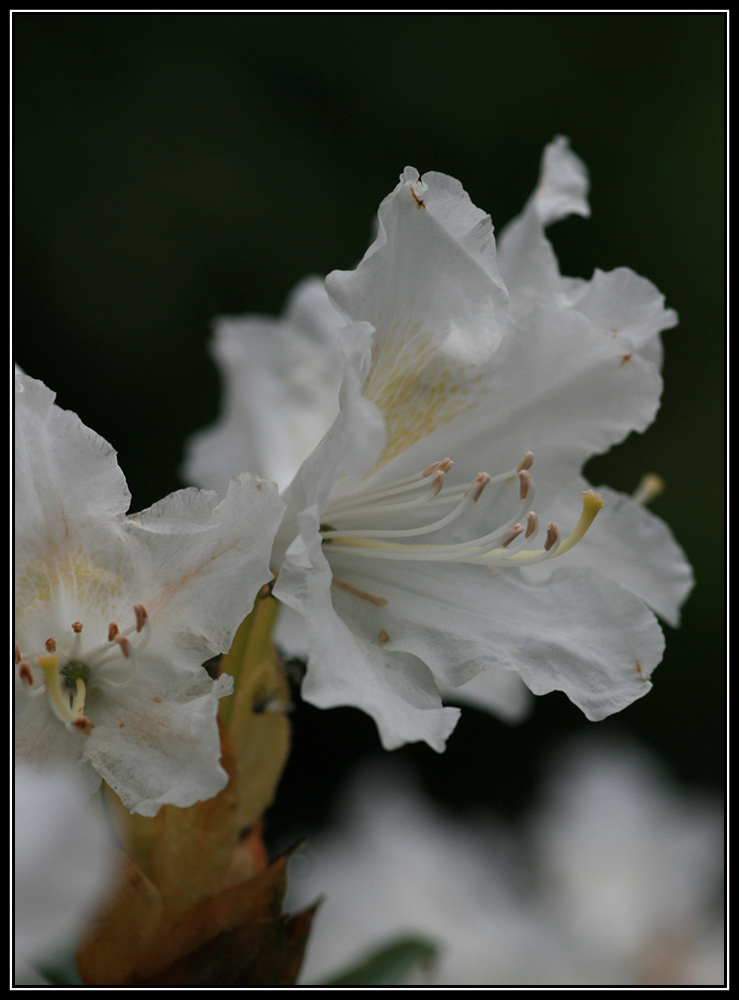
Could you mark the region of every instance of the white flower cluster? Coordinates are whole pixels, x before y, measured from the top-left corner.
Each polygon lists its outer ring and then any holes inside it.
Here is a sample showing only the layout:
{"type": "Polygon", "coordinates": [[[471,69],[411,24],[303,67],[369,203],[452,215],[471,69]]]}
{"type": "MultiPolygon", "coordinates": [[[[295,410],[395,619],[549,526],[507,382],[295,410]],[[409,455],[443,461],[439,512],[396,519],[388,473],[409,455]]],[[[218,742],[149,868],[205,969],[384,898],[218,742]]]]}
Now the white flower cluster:
{"type": "Polygon", "coordinates": [[[226,381],[224,419],[193,442],[185,471],[192,482],[217,491],[180,490],[141,513],[126,515],[130,497],[112,447],[55,402],[53,392],[26,374],[16,375],[16,745],[18,757],[38,770],[66,761],[93,790],[104,778],[132,811],[153,816],[164,803],[186,806],[215,795],[225,784],[216,719],[218,699],[230,693],[229,678],[212,681],[201,665],[228,646],[260,587],[277,575],[274,594],[292,614],[292,643],[309,657],[302,695],[316,706],[355,705],[374,716],[385,748],[420,739],[441,751],[460,713],[442,702],[451,693],[514,717],[525,708],[526,695],[561,690],[592,719],[601,719],[645,695],[665,645],[654,611],[673,624],[692,583],[690,568],[668,529],[637,500],[590,486],[580,477],[584,462],[654,420],[661,390],[659,333],[677,322],[656,288],[624,267],[583,281],[563,278],[544,227],[572,212],[588,215],[586,170],[561,137],[546,149],[538,189],[496,244],[491,221],[450,176],[406,170],[379,210],[378,235],[355,270],[302,284],[279,322],[253,318],[219,323],[215,351],[226,381]]]}

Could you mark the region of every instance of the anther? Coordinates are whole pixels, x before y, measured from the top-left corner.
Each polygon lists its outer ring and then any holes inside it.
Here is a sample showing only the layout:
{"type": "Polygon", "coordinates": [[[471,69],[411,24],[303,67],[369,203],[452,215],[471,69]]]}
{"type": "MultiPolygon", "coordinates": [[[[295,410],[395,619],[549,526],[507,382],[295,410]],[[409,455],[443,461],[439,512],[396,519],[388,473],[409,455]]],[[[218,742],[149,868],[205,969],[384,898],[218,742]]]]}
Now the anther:
{"type": "Polygon", "coordinates": [[[529,538],[535,535],[538,530],[538,516],[532,511],[530,511],[527,516],[527,524],[525,537],[529,538]]]}
{"type": "Polygon", "coordinates": [[[74,728],[87,734],[95,727],[86,716],[81,716],[72,723],[74,728]]]}
{"type": "Polygon", "coordinates": [[[471,493],[473,494],[472,498],[475,503],[478,500],[484,488],[491,480],[491,476],[486,473],[480,473],[473,481],[467,490],[464,495],[466,496],[471,493]]]}
{"type": "Polygon", "coordinates": [[[53,637],[46,640],[45,645],[46,648],[49,653],[54,653],[56,650],[56,642],[53,637]]]}
{"type": "Polygon", "coordinates": [[[108,641],[111,642],[116,638],[119,632],[119,628],[117,624],[113,622],[114,623],[110,623],[108,630],[108,641]]]}
{"type": "Polygon", "coordinates": [[[129,641],[125,635],[116,635],[115,639],[121,647],[121,651],[123,655],[126,659],[130,658],[131,654],[131,645],[129,641]]]}
{"type": "Polygon", "coordinates": [[[134,611],[136,618],[136,631],[137,633],[141,632],[148,617],[148,615],[143,605],[137,603],[134,607],[134,611]]]}
{"type": "Polygon", "coordinates": [[[515,471],[519,472],[529,469],[533,463],[534,459],[534,454],[528,450],[523,459],[515,471]]]}
{"type": "Polygon", "coordinates": [[[526,470],[522,470],[518,472],[520,483],[520,499],[522,500],[527,497],[533,481],[530,473],[526,470]]]}
{"type": "Polygon", "coordinates": [[[434,462],[425,469],[422,473],[422,477],[426,478],[430,476],[438,470],[439,470],[445,473],[449,471],[453,465],[453,460],[446,458],[440,461],[434,462]]]}
{"type": "Polygon", "coordinates": [[[21,661],[19,665],[19,677],[31,687],[34,683],[29,661],[21,661]]]}
{"type": "Polygon", "coordinates": [[[15,643],[15,663],[18,664],[21,662],[21,656],[19,644],[15,643]]]}
{"type": "Polygon", "coordinates": [[[434,496],[438,495],[443,487],[445,478],[445,473],[442,469],[438,469],[432,474],[431,485],[431,491],[434,496]]]}
{"type": "Polygon", "coordinates": [[[560,540],[560,534],[558,528],[553,522],[548,525],[546,539],[544,545],[545,551],[550,551],[555,544],[560,540]]]}
{"type": "Polygon", "coordinates": [[[83,627],[82,623],[77,621],[78,622],[73,622],[71,626],[73,630],[75,633],[79,633],[82,631],[83,627]]]}
{"type": "Polygon", "coordinates": [[[501,547],[506,548],[524,531],[523,526],[519,523],[517,523],[505,533],[501,541],[501,547]]]}

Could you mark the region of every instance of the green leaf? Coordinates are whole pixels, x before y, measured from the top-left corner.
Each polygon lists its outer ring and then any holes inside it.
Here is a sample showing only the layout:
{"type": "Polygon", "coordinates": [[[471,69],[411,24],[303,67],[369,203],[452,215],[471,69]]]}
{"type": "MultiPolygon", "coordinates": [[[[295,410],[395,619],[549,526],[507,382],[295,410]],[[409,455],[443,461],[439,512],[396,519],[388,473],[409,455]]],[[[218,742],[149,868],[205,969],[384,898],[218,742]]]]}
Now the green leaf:
{"type": "Polygon", "coordinates": [[[322,985],[331,986],[385,986],[402,985],[403,981],[418,967],[426,967],[434,961],[438,954],[438,948],[427,940],[417,937],[408,936],[388,945],[382,946],[356,966],[343,972],[322,985]]]}

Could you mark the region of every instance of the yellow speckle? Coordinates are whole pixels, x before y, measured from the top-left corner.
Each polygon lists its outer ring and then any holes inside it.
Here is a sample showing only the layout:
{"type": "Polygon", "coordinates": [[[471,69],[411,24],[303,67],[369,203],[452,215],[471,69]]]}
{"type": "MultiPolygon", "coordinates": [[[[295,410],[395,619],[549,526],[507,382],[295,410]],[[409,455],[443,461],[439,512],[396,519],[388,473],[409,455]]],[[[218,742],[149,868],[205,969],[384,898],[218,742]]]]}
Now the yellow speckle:
{"type": "Polygon", "coordinates": [[[375,468],[380,467],[440,426],[473,408],[484,391],[480,376],[471,374],[461,366],[455,366],[448,357],[438,355],[438,341],[432,334],[416,326],[403,332],[393,328],[385,334],[379,334],[373,350],[372,371],[364,395],[381,410],[386,419],[387,445],[375,468]]]}
{"type": "Polygon", "coordinates": [[[156,696],[155,695],[152,699],[153,702],[157,703],[161,703],[162,699],[160,697],[156,696]]]}
{"type": "Polygon", "coordinates": [[[384,629],[379,632],[378,638],[381,643],[385,643],[389,641],[389,635],[384,629]]]}

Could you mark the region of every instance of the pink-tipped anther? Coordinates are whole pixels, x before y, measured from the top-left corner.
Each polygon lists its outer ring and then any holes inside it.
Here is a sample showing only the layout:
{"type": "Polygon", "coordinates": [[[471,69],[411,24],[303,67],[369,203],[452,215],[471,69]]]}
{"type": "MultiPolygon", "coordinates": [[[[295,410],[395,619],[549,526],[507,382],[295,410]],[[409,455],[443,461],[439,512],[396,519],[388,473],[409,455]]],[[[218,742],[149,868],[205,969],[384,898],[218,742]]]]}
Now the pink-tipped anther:
{"type": "Polygon", "coordinates": [[[116,638],[120,630],[117,624],[113,622],[114,623],[110,623],[108,630],[108,641],[111,642],[116,638]]]}
{"type": "Polygon", "coordinates": [[[487,473],[479,473],[465,493],[465,496],[472,494],[472,500],[476,503],[486,485],[491,482],[491,476],[487,473]]]}
{"type": "Polygon", "coordinates": [[[19,665],[19,675],[22,680],[30,686],[32,686],[34,682],[30,664],[28,661],[21,661],[19,665]]]}
{"type": "Polygon", "coordinates": [[[148,615],[143,605],[137,603],[134,607],[134,611],[136,618],[136,632],[140,634],[148,618],[148,615]]]}
{"type": "Polygon", "coordinates": [[[45,645],[46,650],[50,653],[54,653],[56,650],[56,641],[53,637],[46,640],[45,645]]]}
{"type": "Polygon", "coordinates": [[[527,516],[527,525],[525,534],[525,538],[529,538],[536,534],[538,530],[538,516],[532,511],[530,511],[527,516]]]}
{"type": "Polygon", "coordinates": [[[435,462],[428,466],[422,473],[422,477],[426,478],[434,474],[437,470],[441,470],[443,472],[448,472],[451,468],[453,464],[452,460],[448,458],[443,459],[443,460],[435,462]]]}
{"type": "Polygon", "coordinates": [[[433,473],[431,480],[431,491],[434,496],[438,495],[443,487],[445,478],[445,472],[440,468],[433,473]]]}
{"type": "Polygon", "coordinates": [[[520,500],[526,499],[531,488],[533,481],[531,474],[526,470],[522,470],[518,472],[520,484],[520,500]]]}
{"type": "Polygon", "coordinates": [[[21,656],[19,644],[15,643],[15,651],[14,655],[15,659],[15,665],[19,664],[21,661],[21,656]]]}
{"type": "Polygon", "coordinates": [[[129,641],[125,635],[120,634],[115,636],[116,640],[120,646],[122,654],[126,659],[130,658],[131,654],[131,645],[129,641]]]}
{"type": "Polygon", "coordinates": [[[544,546],[545,551],[550,551],[554,545],[558,543],[560,538],[559,528],[553,523],[549,523],[547,530],[547,534],[544,546]]]}
{"type": "Polygon", "coordinates": [[[77,621],[72,623],[71,627],[75,633],[81,633],[83,628],[82,622],[77,621]]]}
{"type": "Polygon", "coordinates": [[[529,469],[533,463],[534,458],[534,454],[532,452],[528,451],[519,465],[516,471],[519,472],[529,469]]]}
{"type": "Polygon", "coordinates": [[[519,523],[517,523],[505,533],[501,541],[501,546],[506,549],[524,530],[523,526],[519,523]]]}

